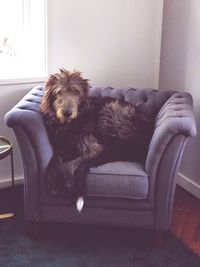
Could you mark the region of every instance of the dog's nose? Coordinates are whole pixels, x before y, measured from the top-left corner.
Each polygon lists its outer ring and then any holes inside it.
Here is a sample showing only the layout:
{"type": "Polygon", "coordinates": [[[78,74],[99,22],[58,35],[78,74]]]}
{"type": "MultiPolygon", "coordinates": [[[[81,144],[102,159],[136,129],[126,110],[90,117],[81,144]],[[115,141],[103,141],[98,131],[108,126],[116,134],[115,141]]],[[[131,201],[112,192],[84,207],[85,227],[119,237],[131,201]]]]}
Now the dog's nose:
{"type": "Polygon", "coordinates": [[[72,115],[72,111],[69,109],[68,109],[64,111],[64,116],[69,117],[72,115]]]}

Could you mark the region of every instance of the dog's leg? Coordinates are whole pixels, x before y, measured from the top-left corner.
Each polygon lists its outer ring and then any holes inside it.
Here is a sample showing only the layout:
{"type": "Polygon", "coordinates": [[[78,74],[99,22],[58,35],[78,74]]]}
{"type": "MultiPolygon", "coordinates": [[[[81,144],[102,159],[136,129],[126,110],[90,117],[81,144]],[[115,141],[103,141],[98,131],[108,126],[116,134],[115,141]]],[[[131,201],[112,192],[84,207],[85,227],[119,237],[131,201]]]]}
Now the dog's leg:
{"type": "Polygon", "coordinates": [[[60,155],[56,153],[55,152],[52,158],[49,163],[46,173],[45,183],[47,190],[48,194],[52,195],[50,196],[55,196],[63,194],[65,195],[67,192],[68,196],[68,197],[72,197],[74,188],[74,173],[78,165],[82,161],[81,157],[71,161],[64,161],[62,156],[58,156],[60,155]]]}
{"type": "Polygon", "coordinates": [[[95,155],[93,150],[92,154],[92,158],[91,156],[88,156],[87,160],[83,161],[78,167],[75,174],[75,182],[76,182],[75,186],[77,198],[76,205],[78,211],[81,212],[84,205],[84,198],[86,194],[86,180],[85,178],[88,172],[90,167],[95,166],[106,163],[110,161],[112,161],[116,159],[115,155],[108,153],[110,152],[103,149],[101,150],[99,150],[95,155]]]}
{"type": "Polygon", "coordinates": [[[86,176],[88,172],[90,167],[93,166],[93,160],[99,156],[102,153],[103,149],[102,145],[100,144],[99,143],[95,137],[91,135],[86,135],[88,136],[81,137],[81,141],[79,143],[79,147],[82,152],[82,161],[80,162],[79,163],[75,172],[75,194],[77,198],[76,205],[79,212],[81,212],[82,209],[84,204],[84,200],[86,193],[86,176]]]}
{"type": "Polygon", "coordinates": [[[85,179],[90,167],[93,166],[93,160],[94,160],[102,153],[103,149],[103,148],[98,142],[92,135],[88,135],[90,136],[85,136],[80,139],[79,148],[79,149],[82,153],[82,155],[73,160],[69,161],[65,161],[60,164],[59,165],[59,171],[60,175],[64,180],[63,188],[64,186],[68,191],[68,193],[73,192],[76,199],[76,203],[77,209],[80,212],[82,209],[84,204],[84,200],[86,193],[86,183],[85,179]]]}
{"type": "Polygon", "coordinates": [[[84,204],[84,198],[86,189],[85,188],[85,177],[89,169],[89,165],[87,165],[85,160],[84,157],[79,157],[75,159],[67,162],[64,162],[61,167],[62,172],[62,176],[64,177],[65,182],[65,186],[68,191],[68,197],[70,192],[71,193],[73,194],[72,198],[74,199],[75,197],[76,204],[76,208],[80,213],[82,209],[84,204]]]}
{"type": "Polygon", "coordinates": [[[65,181],[65,186],[70,190],[74,189],[74,178],[76,170],[81,163],[82,163],[83,159],[82,157],[79,157],[75,159],[70,161],[66,161],[61,164],[60,168],[65,181]]]}
{"type": "Polygon", "coordinates": [[[76,206],[78,211],[81,212],[82,209],[84,205],[84,200],[86,193],[86,176],[88,172],[91,165],[90,166],[89,161],[83,161],[78,167],[75,173],[75,188],[76,206]]]}
{"type": "Polygon", "coordinates": [[[59,194],[63,187],[65,182],[60,169],[61,163],[62,165],[62,160],[60,156],[55,153],[51,159],[47,168],[45,178],[45,185],[47,189],[47,193],[51,195],[51,196],[55,196],[59,194]]]}

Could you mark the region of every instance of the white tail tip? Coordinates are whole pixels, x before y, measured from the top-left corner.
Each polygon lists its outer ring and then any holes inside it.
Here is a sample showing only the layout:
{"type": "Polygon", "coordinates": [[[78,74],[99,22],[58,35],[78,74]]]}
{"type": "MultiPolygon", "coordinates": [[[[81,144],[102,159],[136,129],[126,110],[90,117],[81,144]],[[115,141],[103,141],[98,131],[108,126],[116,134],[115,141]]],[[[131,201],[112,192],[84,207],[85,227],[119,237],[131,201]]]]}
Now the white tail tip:
{"type": "Polygon", "coordinates": [[[80,198],[79,196],[76,202],[76,207],[79,213],[81,213],[82,210],[84,205],[84,199],[81,195],[80,198]]]}

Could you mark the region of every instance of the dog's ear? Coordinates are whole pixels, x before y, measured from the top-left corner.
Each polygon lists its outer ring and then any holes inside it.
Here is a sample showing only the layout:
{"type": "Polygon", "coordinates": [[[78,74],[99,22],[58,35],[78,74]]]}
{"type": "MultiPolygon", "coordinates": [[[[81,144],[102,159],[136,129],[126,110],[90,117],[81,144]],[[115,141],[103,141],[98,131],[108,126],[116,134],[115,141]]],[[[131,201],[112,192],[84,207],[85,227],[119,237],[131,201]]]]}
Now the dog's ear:
{"type": "Polygon", "coordinates": [[[47,81],[45,86],[45,90],[44,95],[41,102],[40,107],[40,111],[44,114],[48,115],[52,114],[52,103],[53,101],[52,96],[52,92],[54,89],[56,83],[58,79],[58,75],[57,74],[53,74],[52,76],[51,74],[47,81]]]}
{"type": "Polygon", "coordinates": [[[52,106],[51,96],[50,89],[49,91],[45,91],[45,92],[40,105],[40,111],[44,114],[48,116],[52,113],[52,109],[51,104],[52,106]]]}
{"type": "Polygon", "coordinates": [[[53,74],[51,74],[47,81],[45,86],[46,90],[49,90],[50,87],[53,87],[58,79],[58,75],[56,74],[51,75],[53,74]]]}

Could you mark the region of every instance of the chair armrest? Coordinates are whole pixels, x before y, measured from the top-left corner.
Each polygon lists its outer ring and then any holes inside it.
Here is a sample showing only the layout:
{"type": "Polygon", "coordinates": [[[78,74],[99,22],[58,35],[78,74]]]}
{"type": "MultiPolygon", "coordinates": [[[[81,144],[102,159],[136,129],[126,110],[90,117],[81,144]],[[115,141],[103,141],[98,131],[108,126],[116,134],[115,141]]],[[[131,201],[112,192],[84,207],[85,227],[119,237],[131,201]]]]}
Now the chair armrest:
{"type": "Polygon", "coordinates": [[[196,127],[193,109],[192,96],[187,93],[174,93],[166,102],[159,112],[155,122],[155,128],[149,148],[145,165],[145,169],[149,177],[149,187],[150,185],[148,199],[154,203],[156,209],[155,222],[156,229],[168,229],[169,227],[173,203],[176,181],[176,177],[179,170],[180,164],[185,146],[189,136],[196,136],[196,127]]]}
{"type": "Polygon", "coordinates": [[[155,129],[150,143],[146,161],[145,168],[148,174],[152,174],[153,170],[158,164],[168,144],[173,137],[177,135],[184,135],[185,137],[194,136],[196,135],[196,126],[194,114],[193,109],[193,105],[192,96],[188,93],[174,93],[166,102],[161,109],[158,114],[155,123],[155,129]]]}
{"type": "MultiPolygon", "coordinates": [[[[52,146],[51,146],[43,120],[41,115],[39,112],[28,110],[22,110],[19,108],[14,108],[6,114],[5,119],[8,126],[12,128],[15,134],[17,139],[19,139],[16,129],[20,127],[26,134],[26,138],[30,139],[31,148],[32,148],[35,153],[40,176],[43,176],[44,173],[53,154],[52,146]]],[[[22,148],[25,144],[22,139],[18,144],[20,147],[21,154],[24,149],[29,150],[30,147],[22,148]]],[[[28,156],[28,153],[25,154],[28,156]]]]}
{"type": "Polygon", "coordinates": [[[26,221],[40,221],[40,211],[39,206],[40,196],[40,192],[38,189],[38,185],[41,184],[47,167],[50,160],[53,154],[53,150],[48,137],[41,113],[39,112],[40,106],[41,98],[43,94],[43,87],[36,87],[29,92],[22,100],[5,115],[5,121],[8,126],[12,128],[14,132],[17,139],[23,166],[24,174],[25,181],[24,182],[25,211],[26,221]]]}
{"type": "MultiPolygon", "coordinates": [[[[27,138],[29,138],[30,143],[35,154],[40,175],[42,177],[44,173],[53,154],[53,150],[49,140],[42,116],[39,110],[40,106],[41,98],[43,94],[43,87],[36,87],[29,92],[22,100],[5,115],[6,124],[14,130],[17,139],[19,138],[15,130],[17,126],[26,133],[27,138]]],[[[28,150],[30,147],[23,147],[23,140],[21,140],[20,143],[18,141],[18,145],[21,146],[20,151],[28,150]]],[[[28,153],[25,155],[28,156],[28,153]]]]}

